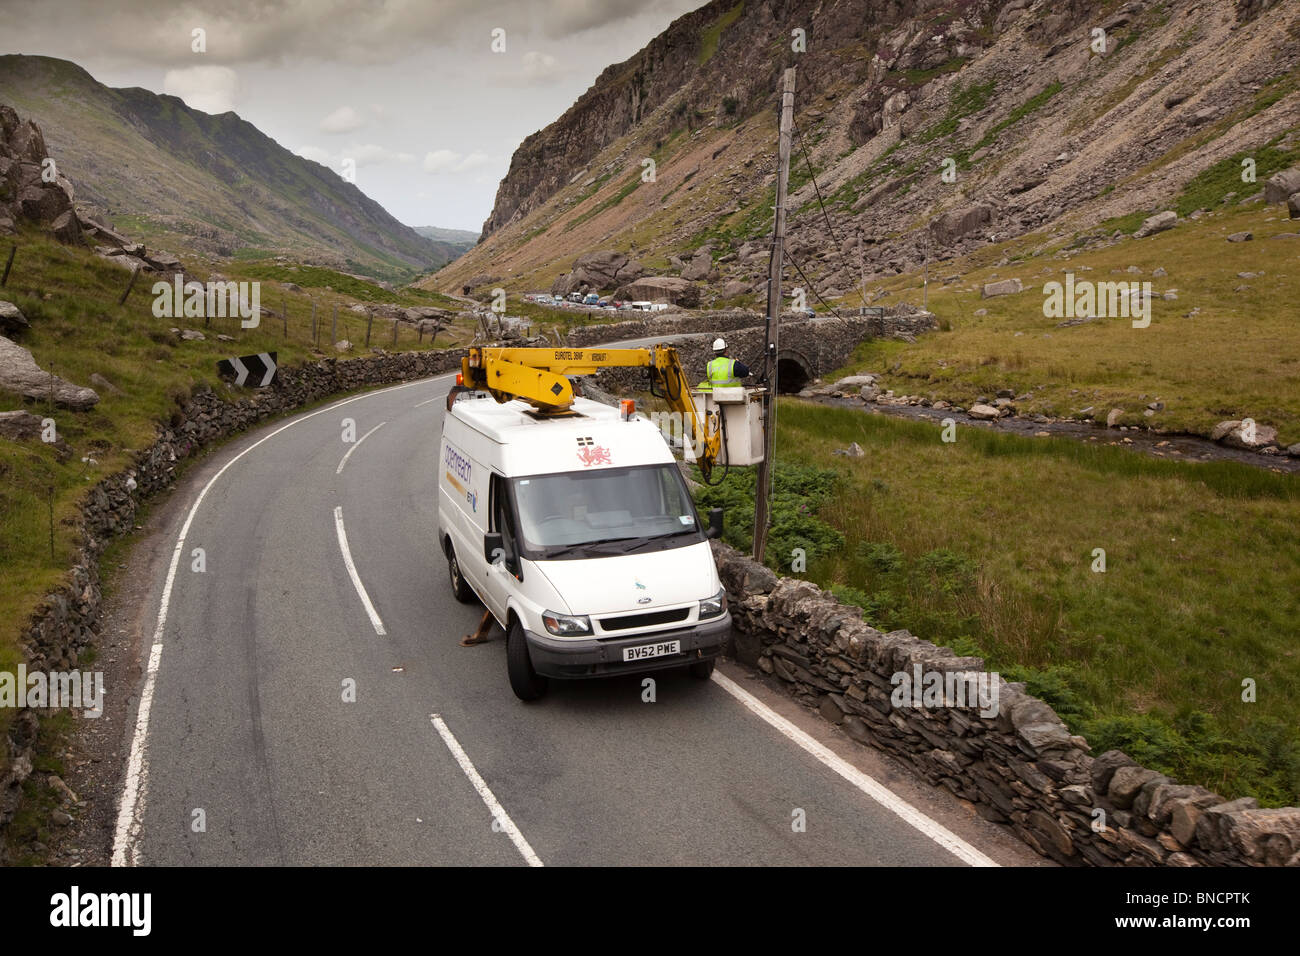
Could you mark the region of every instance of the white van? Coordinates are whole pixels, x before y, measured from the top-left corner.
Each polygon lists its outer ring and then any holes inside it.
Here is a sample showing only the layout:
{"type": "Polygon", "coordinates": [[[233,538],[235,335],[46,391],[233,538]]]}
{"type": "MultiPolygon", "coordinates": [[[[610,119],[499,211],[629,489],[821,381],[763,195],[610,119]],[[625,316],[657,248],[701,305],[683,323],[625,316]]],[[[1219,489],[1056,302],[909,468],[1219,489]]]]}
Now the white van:
{"type": "Polygon", "coordinates": [[[525,701],[543,696],[549,678],[587,678],[686,666],[696,678],[708,679],[730,629],[730,616],[707,538],[720,534],[720,519],[706,531],[660,429],[644,418],[625,419],[621,410],[578,397],[568,414],[541,416],[522,400],[499,403],[482,393],[467,393],[452,402],[445,418],[439,459],[438,540],[447,558],[451,585],[458,600],[469,603],[477,595],[507,633],[508,676],[514,693],[525,701]]]}

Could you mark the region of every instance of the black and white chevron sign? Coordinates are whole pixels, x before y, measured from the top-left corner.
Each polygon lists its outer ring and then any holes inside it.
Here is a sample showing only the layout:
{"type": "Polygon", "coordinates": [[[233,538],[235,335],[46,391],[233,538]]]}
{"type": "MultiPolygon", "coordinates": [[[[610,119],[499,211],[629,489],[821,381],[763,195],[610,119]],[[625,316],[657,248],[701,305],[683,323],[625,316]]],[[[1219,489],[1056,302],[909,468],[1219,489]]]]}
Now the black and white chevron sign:
{"type": "Polygon", "coordinates": [[[262,387],[269,385],[275,380],[278,369],[276,352],[271,352],[220,360],[217,364],[218,374],[224,378],[232,378],[237,386],[262,387]]]}

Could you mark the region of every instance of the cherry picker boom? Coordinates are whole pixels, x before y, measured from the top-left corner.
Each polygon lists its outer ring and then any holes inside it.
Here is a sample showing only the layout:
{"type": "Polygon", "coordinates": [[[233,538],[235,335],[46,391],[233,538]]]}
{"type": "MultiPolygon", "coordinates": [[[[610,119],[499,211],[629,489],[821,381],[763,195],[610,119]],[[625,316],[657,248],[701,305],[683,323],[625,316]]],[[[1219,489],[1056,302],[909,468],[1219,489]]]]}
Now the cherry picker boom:
{"type": "MultiPolygon", "coordinates": [[[[746,415],[755,404],[761,389],[717,389],[717,396],[701,393],[701,407],[697,406],[676,349],[667,344],[641,348],[554,348],[471,347],[463,360],[460,381],[449,397],[449,408],[458,391],[486,391],[499,403],[521,398],[543,416],[570,414],[575,396],[568,376],[594,374],[604,368],[648,368],[652,394],[666,401],[672,412],[680,414],[685,440],[691,443],[688,457],[694,460],[706,479],[721,457],[726,464],[753,464],[749,422],[741,422],[737,441],[726,434],[734,416],[729,406],[746,415]],[[739,394],[723,396],[723,391],[739,394]]],[[[758,447],[761,459],[761,432],[758,447]]]]}

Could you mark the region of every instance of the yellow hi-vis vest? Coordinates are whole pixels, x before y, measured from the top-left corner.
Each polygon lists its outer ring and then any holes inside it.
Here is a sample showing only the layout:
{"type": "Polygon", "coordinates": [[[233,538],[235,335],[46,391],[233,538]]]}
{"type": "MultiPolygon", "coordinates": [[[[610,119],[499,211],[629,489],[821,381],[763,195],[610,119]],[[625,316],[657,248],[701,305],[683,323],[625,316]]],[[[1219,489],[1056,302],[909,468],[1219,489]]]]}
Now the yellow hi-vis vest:
{"type": "Polygon", "coordinates": [[[706,367],[709,388],[738,386],[742,383],[734,374],[734,360],[724,356],[720,356],[709,361],[706,367]]]}

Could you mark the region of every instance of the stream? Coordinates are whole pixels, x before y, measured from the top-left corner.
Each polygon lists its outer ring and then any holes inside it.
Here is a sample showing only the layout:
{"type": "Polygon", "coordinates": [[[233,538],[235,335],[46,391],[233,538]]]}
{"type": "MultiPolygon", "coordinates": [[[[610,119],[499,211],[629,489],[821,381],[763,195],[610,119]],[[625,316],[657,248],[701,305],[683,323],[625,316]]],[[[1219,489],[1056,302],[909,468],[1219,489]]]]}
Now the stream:
{"type": "Polygon", "coordinates": [[[1230,461],[1287,474],[1300,473],[1300,460],[1283,454],[1266,455],[1222,445],[1200,436],[1178,433],[1159,433],[1131,427],[1126,431],[1074,421],[1041,421],[1013,416],[991,421],[978,420],[965,413],[955,412],[951,409],[936,410],[927,406],[881,404],[827,396],[815,396],[810,399],[823,404],[904,418],[933,421],[938,425],[945,417],[966,425],[989,428],[1004,432],[1032,436],[1039,432],[1047,432],[1052,436],[1072,437],[1076,440],[1124,447],[1156,457],[1193,463],[1205,461],[1230,461]]]}

